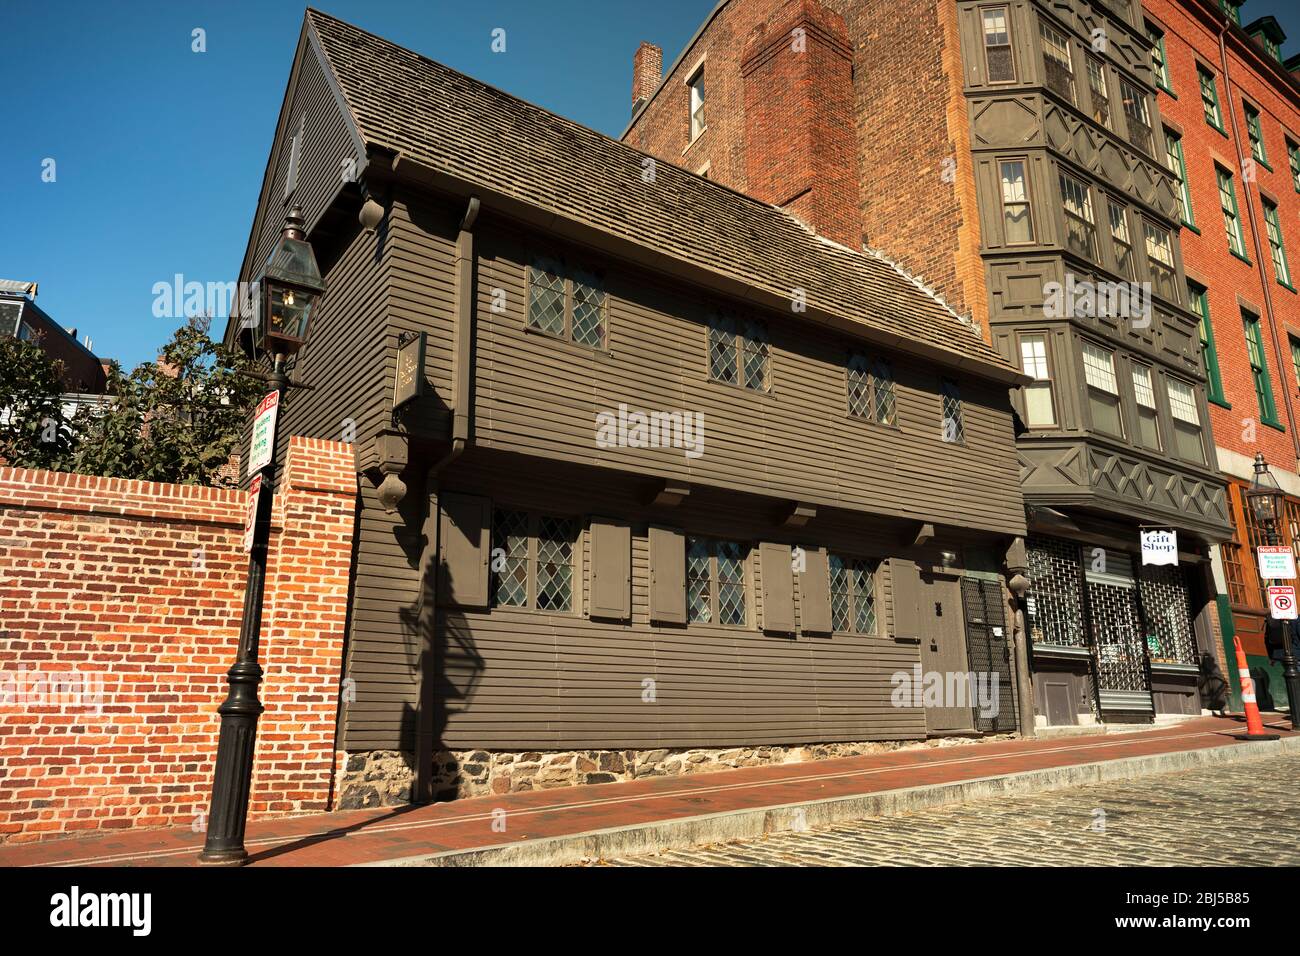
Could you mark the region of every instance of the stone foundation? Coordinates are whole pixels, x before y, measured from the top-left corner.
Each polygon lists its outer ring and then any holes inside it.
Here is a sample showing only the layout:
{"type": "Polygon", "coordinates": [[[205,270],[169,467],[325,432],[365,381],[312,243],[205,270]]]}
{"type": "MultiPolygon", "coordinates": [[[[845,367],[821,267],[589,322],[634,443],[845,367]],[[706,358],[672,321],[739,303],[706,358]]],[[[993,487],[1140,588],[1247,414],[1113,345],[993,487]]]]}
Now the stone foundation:
{"type": "MultiPolygon", "coordinates": [[[[881,753],[902,749],[954,746],[996,739],[1011,739],[1012,734],[977,739],[945,738],[923,741],[901,741],[742,747],[715,749],[598,750],[547,752],[444,751],[435,755],[434,794],[441,800],[624,781],[655,776],[667,776],[881,753]]],[[[338,788],[337,809],[354,809],[409,804],[414,780],[414,755],[399,750],[346,753],[338,788]]]]}

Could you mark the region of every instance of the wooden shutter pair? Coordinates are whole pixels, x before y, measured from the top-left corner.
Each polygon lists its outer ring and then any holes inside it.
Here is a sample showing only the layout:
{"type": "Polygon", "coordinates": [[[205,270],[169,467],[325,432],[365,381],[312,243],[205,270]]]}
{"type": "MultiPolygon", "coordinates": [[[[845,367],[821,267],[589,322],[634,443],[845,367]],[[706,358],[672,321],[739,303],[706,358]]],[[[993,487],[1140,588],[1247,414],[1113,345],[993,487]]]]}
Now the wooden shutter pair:
{"type": "MultiPolygon", "coordinates": [[[[490,569],[492,504],[490,498],[456,493],[441,493],[439,497],[440,516],[439,533],[439,600],[443,604],[467,608],[487,608],[490,603],[490,569]]],[[[631,565],[631,536],[629,524],[594,519],[590,524],[591,538],[591,582],[590,615],[625,620],[630,617],[631,565]]]]}

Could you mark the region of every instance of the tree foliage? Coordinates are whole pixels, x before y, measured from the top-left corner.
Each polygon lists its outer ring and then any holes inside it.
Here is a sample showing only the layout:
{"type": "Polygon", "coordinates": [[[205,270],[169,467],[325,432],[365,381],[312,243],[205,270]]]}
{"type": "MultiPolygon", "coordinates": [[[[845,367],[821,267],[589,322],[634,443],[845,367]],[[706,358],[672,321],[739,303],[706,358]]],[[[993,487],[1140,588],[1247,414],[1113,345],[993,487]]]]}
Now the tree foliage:
{"type": "Polygon", "coordinates": [[[14,426],[0,432],[0,452],[11,464],[182,484],[233,485],[238,477],[221,472],[238,443],[250,407],[265,387],[249,374],[253,366],[243,356],[207,338],[205,321],[197,320],[180,327],[161,350],[158,361],[142,363],[127,376],[115,365],[108,370],[108,394],[103,405],[79,411],[61,430],[56,448],[46,448],[49,429],[37,430],[29,419],[48,416],[59,406],[57,365],[38,350],[18,350],[10,360],[10,341],[0,353],[0,382],[20,381],[22,390],[5,386],[6,408],[12,400],[21,408],[14,426]]]}
{"type": "Polygon", "coordinates": [[[14,467],[68,471],[73,469],[75,438],[64,412],[60,395],[62,391],[63,363],[52,359],[35,341],[8,336],[0,339],[0,459],[14,467]]]}

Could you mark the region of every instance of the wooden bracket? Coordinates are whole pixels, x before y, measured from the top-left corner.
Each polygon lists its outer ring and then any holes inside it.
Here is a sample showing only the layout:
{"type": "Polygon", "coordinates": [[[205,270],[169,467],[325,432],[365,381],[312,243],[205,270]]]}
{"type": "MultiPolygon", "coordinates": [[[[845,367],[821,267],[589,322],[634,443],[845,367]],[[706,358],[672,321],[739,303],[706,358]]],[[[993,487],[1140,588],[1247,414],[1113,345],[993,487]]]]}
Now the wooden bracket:
{"type": "Polygon", "coordinates": [[[815,505],[802,502],[790,502],[782,512],[779,521],[786,528],[802,528],[816,516],[817,510],[815,505]]]}
{"type": "Polygon", "coordinates": [[[690,493],[690,484],[663,479],[658,484],[651,492],[649,499],[650,505],[665,507],[677,507],[690,493]]]}
{"type": "Polygon", "coordinates": [[[935,526],[931,523],[926,522],[920,524],[915,534],[909,543],[913,546],[923,546],[932,540],[936,534],[935,526]]]}

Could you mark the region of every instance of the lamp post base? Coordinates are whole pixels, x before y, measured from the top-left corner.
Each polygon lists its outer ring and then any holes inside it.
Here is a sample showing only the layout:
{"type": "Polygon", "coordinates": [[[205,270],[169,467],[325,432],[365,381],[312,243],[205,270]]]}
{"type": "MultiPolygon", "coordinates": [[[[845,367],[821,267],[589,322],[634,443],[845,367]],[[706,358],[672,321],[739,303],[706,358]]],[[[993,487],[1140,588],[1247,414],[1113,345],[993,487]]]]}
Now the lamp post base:
{"type": "Polygon", "coordinates": [[[197,862],[202,866],[225,867],[239,867],[247,864],[249,860],[249,855],[243,848],[236,850],[210,852],[206,850],[199,855],[197,862]]]}

